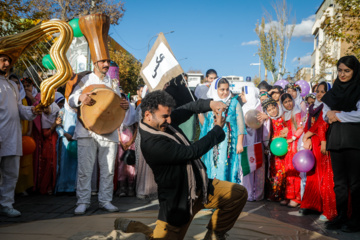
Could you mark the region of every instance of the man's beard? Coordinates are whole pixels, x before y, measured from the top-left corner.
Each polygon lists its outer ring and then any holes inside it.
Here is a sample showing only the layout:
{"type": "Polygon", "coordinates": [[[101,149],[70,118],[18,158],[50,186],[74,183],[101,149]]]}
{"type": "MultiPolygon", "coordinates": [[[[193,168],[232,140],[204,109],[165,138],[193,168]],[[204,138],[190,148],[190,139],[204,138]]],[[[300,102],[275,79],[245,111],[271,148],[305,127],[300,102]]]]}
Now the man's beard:
{"type": "Polygon", "coordinates": [[[5,71],[0,70],[0,75],[4,75],[8,72],[5,71]]]}

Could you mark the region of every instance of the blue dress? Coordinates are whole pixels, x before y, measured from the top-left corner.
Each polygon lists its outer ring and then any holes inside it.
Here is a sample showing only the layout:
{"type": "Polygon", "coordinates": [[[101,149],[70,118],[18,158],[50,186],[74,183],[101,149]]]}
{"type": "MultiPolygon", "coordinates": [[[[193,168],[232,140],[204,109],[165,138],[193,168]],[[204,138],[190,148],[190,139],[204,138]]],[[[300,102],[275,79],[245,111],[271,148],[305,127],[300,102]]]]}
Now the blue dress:
{"type": "MultiPolygon", "coordinates": [[[[207,173],[209,178],[215,178],[220,180],[229,181],[237,183],[240,183],[238,178],[239,164],[239,159],[236,153],[236,147],[238,134],[246,134],[246,131],[242,113],[241,107],[236,97],[231,99],[226,118],[226,123],[223,128],[226,135],[224,140],[219,144],[217,145],[204,155],[203,154],[202,159],[207,169],[207,173]]],[[[200,138],[204,136],[213,128],[214,124],[214,115],[212,111],[203,114],[205,119],[203,125],[200,124],[201,131],[200,134],[200,138]]]]}
{"type": "Polygon", "coordinates": [[[69,143],[67,139],[63,134],[67,133],[73,136],[77,119],[77,114],[73,111],[63,108],[59,111],[59,115],[62,119],[62,124],[58,125],[56,129],[58,134],[57,149],[57,177],[55,189],[55,193],[60,192],[75,192],[76,188],[77,174],[77,157],[67,151],[67,147],[69,143]]]}

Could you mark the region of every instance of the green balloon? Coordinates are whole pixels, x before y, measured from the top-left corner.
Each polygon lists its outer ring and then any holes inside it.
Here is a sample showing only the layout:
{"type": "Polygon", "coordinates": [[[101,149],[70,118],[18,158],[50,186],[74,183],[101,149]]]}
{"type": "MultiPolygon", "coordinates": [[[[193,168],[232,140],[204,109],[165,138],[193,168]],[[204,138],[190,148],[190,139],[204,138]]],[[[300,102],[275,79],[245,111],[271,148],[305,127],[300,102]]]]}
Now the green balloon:
{"type": "Polygon", "coordinates": [[[50,56],[50,54],[48,54],[44,56],[42,60],[42,65],[47,69],[52,70],[56,69],[56,67],[50,56]]]}
{"type": "Polygon", "coordinates": [[[67,146],[67,151],[70,157],[75,158],[77,158],[77,141],[69,141],[68,145],[67,146]]]}
{"type": "Polygon", "coordinates": [[[69,22],[69,24],[72,28],[73,29],[74,37],[81,37],[83,36],[83,32],[82,34],[79,24],[79,19],[77,18],[73,19],[69,22]]]}
{"type": "Polygon", "coordinates": [[[276,156],[284,156],[288,151],[288,144],[286,139],[284,138],[276,138],[271,142],[270,147],[270,149],[272,153],[276,156]]]}

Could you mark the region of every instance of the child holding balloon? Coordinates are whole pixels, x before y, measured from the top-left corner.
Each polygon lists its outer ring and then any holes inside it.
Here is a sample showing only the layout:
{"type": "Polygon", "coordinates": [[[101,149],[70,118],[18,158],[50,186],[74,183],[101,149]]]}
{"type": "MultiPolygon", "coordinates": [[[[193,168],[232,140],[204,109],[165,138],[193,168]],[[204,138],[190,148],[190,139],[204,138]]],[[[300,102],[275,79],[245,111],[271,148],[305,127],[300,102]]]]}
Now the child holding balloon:
{"type": "Polygon", "coordinates": [[[294,168],[292,161],[294,156],[297,152],[297,147],[298,141],[303,132],[301,109],[299,105],[295,102],[292,96],[288,93],[284,93],[280,98],[283,110],[283,114],[284,120],[288,129],[287,139],[288,145],[288,152],[285,157],[286,182],[286,186],[285,195],[286,202],[283,202],[284,205],[288,202],[287,206],[296,208],[301,202],[301,180],[299,172],[294,168]]]}
{"type": "Polygon", "coordinates": [[[285,179],[286,175],[285,170],[285,155],[287,151],[287,144],[285,139],[287,135],[287,129],[284,121],[280,113],[278,105],[276,101],[272,98],[268,98],[262,102],[263,111],[270,117],[271,121],[271,137],[272,139],[270,147],[272,151],[269,164],[269,175],[268,194],[267,199],[271,201],[280,201],[284,200],[285,194],[285,179]],[[285,141],[281,142],[281,137],[285,141]],[[276,144],[275,148],[271,147],[276,144]]]}
{"type": "Polygon", "coordinates": [[[309,214],[313,211],[319,212],[323,212],[323,215],[319,218],[322,220],[332,220],[336,215],[336,204],[334,188],[333,173],[331,163],[330,156],[326,149],[326,133],[329,125],[323,120],[322,114],[323,104],[320,100],[328,90],[328,86],[326,82],[321,82],[316,89],[316,99],[314,104],[309,107],[308,117],[305,126],[303,138],[304,148],[311,150],[315,157],[315,166],[313,169],[306,173],[307,179],[304,195],[301,204],[300,212],[305,215],[309,214]]]}

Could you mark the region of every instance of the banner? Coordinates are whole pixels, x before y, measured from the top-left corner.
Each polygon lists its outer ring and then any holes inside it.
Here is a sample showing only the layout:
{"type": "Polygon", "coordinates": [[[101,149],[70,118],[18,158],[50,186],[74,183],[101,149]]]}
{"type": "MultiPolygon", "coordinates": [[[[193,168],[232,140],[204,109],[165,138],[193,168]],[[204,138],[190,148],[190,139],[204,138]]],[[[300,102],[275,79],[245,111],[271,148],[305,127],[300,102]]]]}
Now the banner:
{"type": "Polygon", "coordinates": [[[162,90],[165,84],[173,78],[177,77],[180,74],[184,72],[181,67],[175,58],[169,45],[163,33],[159,33],[158,37],[150,51],[146,57],[141,69],[140,73],[142,77],[149,89],[149,91],[162,90]]]}

